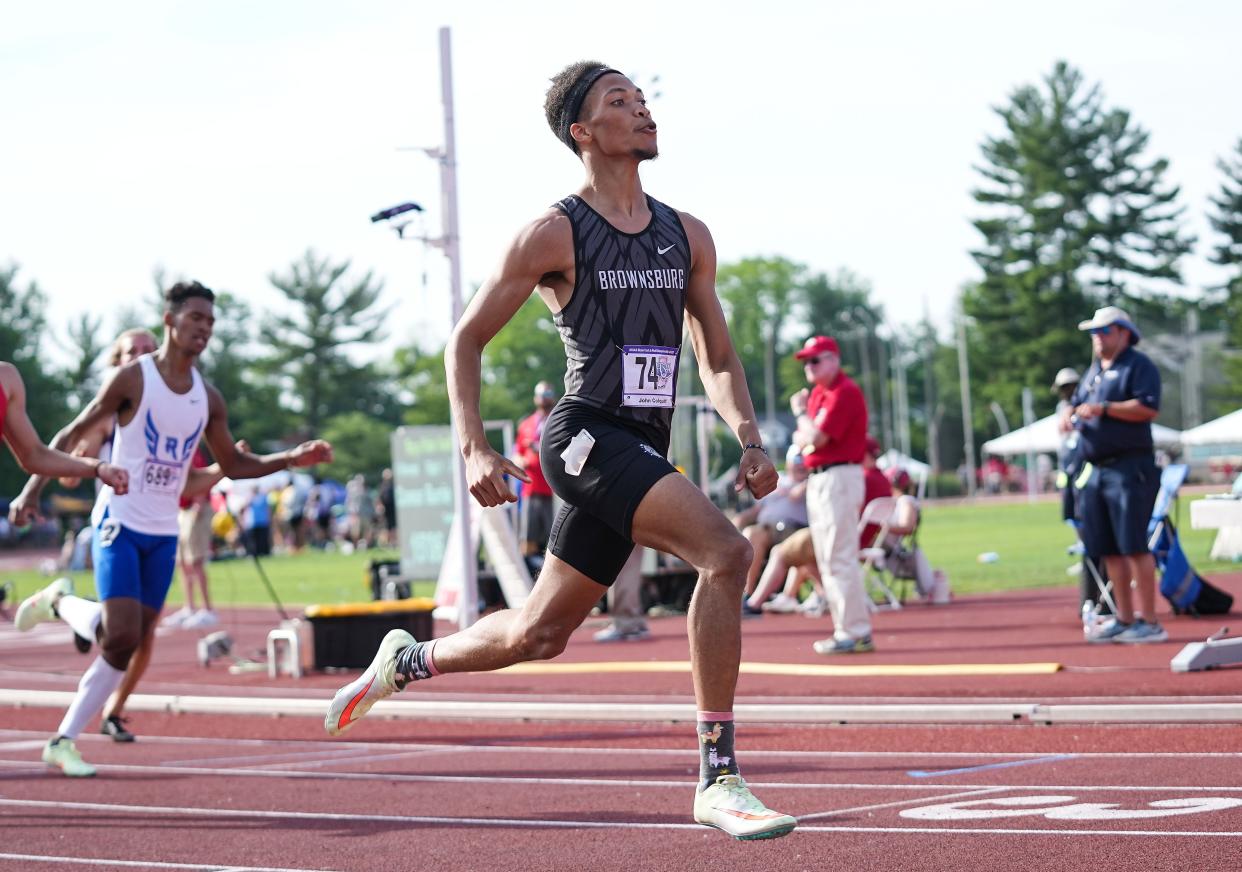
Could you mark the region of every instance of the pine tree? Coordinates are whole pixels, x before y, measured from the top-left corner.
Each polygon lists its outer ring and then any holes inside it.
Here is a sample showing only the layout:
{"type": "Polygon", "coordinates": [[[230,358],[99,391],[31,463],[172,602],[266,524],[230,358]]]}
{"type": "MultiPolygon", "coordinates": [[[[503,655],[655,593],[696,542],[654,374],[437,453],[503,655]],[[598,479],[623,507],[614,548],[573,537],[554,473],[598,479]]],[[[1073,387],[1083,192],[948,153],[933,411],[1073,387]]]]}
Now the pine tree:
{"type": "Polygon", "coordinates": [[[1226,268],[1230,273],[1225,283],[1218,289],[1225,291],[1225,318],[1228,344],[1236,348],[1242,348],[1242,139],[1238,140],[1233,152],[1228,159],[1219,159],[1216,164],[1224,176],[1219,194],[1208,199],[1216,210],[1208,216],[1211,228],[1223,237],[1212,249],[1211,262],[1226,268]]]}
{"type": "MultiPolygon", "coordinates": [[[[1095,150],[1094,166],[1099,190],[1091,197],[1090,248],[1089,265],[1098,276],[1095,284],[1101,300],[1157,314],[1168,309],[1151,284],[1139,285],[1137,281],[1156,279],[1180,284],[1179,259],[1190,251],[1195,239],[1183,233],[1180,221],[1185,208],[1177,205],[1180,187],[1163,183],[1169,162],[1164,157],[1144,162],[1150,134],[1132,121],[1129,112],[1116,108],[1104,116],[1095,150]]],[[[1134,312],[1146,325],[1150,321],[1134,312]]]]}
{"type": "Polygon", "coordinates": [[[102,322],[102,317],[93,317],[89,312],[82,312],[67,328],[68,345],[67,349],[73,356],[74,361],[67,375],[75,408],[80,410],[93,398],[99,386],[99,362],[106,346],[100,341],[102,322]]]}
{"type": "MultiPolygon", "coordinates": [[[[1006,124],[1005,135],[987,139],[982,147],[984,162],[976,167],[984,182],[972,194],[988,213],[974,222],[985,242],[973,255],[983,271],[983,279],[963,293],[963,310],[972,322],[972,371],[978,360],[980,406],[998,402],[1013,420],[1020,412],[1021,388],[1048,384],[1058,367],[1084,364],[1089,352],[1075,324],[1097,307],[1111,303],[1128,306],[1142,324],[1167,317],[1169,297],[1161,296],[1151,282],[1180,282],[1179,259],[1194,243],[1180,227],[1179,189],[1164,182],[1168,161],[1145,156],[1150,136],[1122,109],[1106,109],[1099,85],[1087,86],[1080,72],[1060,61],[1040,86],[1020,86],[997,112],[1006,124]]],[[[1049,410],[1052,398],[1037,390],[1041,411],[1049,410]]]]}
{"type": "Polygon", "coordinates": [[[1013,419],[1020,413],[1020,389],[1030,382],[1048,383],[1058,367],[1082,362],[1086,353],[1075,323],[1077,315],[1091,311],[1093,301],[1077,276],[1089,256],[1089,203],[1098,183],[1092,163],[1092,147],[1100,138],[1102,119],[1101,98],[1098,87],[1085,88],[1081,74],[1062,61],[1044,81],[1044,88],[1021,86],[1011,96],[1008,104],[995,110],[1005,123],[1006,135],[987,139],[982,147],[984,162],[976,167],[985,182],[971,194],[990,214],[973,222],[984,238],[984,245],[972,253],[983,272],[982,281],[963,290],[963,312],[973,321],[971,361],[982,409],[997,401],[1013,419]]]}
{"type": "Polygon", "coordinates": [[[368,273],[355,282],[341,282],[351,263],[333,264],[309,251],[283,275],[272,274],[269,279],[294,307],[293,314],[272,314],[260,329],[260,340],[272,351],[264,366],[285,380],[300,408],[300,416],[307,433],[316,433],[327,418],[346,411],[373,412],[370,408],[384,392],[374,367],[355,365],[346,354],[348,346],[379,341],[384,337],[388,308],[376,308],[383,285],[368,273]]]}

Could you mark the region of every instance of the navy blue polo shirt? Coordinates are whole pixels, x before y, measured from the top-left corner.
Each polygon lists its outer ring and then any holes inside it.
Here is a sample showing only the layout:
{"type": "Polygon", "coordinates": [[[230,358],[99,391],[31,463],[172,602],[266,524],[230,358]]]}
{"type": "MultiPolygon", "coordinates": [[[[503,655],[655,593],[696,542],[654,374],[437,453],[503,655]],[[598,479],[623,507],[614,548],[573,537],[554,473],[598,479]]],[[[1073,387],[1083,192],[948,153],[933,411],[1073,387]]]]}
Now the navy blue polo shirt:
{"type": "MultiPolygon", "coordinates": [[[[1070,401],[1076,406],[1083,403],[1119,402],[1136,399],[1149,408],[1158,410],[1160,405],[1161,381],[1158,369],[1147,356],[1130,347],[1120,354],[1108,369],[1102,369],[1098,360],[1093,361],[1070,401]]],[[[1099,461],[1122,455],[1153,451],[1151,424],[1125,421],[1107,415],[1077,422],[1074,427],[1080,432],[1080,449],[1088,461],[1099,461]]]]}

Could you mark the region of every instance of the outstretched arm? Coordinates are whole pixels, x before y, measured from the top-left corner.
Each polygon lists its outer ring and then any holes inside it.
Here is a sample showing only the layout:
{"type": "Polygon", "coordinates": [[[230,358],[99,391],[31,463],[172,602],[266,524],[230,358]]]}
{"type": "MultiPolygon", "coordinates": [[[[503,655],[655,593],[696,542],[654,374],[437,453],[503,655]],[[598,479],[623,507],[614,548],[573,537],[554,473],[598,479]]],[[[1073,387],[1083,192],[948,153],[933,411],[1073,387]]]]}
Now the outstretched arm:
{"type": "Polygon", "coordinates": [[[572,233],[567,219],[559,211],[551,210],[521,231],[508,248],[496,273],[486,281],[473,298],[455,328],[445,351],[445,362],[451,413],[456,426],[466,467],[467,484],[472,495],[483,506],[494,506],[517,500],[504,478],[508,474],[528,483],[530,479],[518,466],[492,449],[486,439],[479,407],[482,350],[527,300],[537,285],[554,276],[562,279],[573,267],[572,233]]]}
{"type": "Polygon", "coordinates": [[[286,451],[265,455],[256,455],[244,449],[244,443],[235,443],[227,423],[227,408],[223,397],[214,386],[205,385],[208,396],[209,418],[204,433],[204,438],[216,459],[217,466],[224,475],[234,479],[258,478],[276,471],[297,467],[306,467],[331,461],[333,456],[331,445],[323,440],[310,440],[286,451]]]}
{"type": "MultiPolygon", "coordinates": [[[[686,298],[687,325],[705,389],[712,402],[742,445],[759,446],[762,442],[743,369],[732,342],[715,287],[716,255],[713,240],[705,225],[685,212],[681,214],[690,244],[693,260],[686,298]]],[[[759,448],[744,449],[734,490],[740,491],[745,485],[757,499],[765,496],[777,486],[777,473],[769,457],[759,448]]]]}
{"type": "Polygon", "coordinates": [[[33,475],[10,507],[10,516],[16,523],[23,524],[36,513],[39,491],[49,479],[59,477],[98,477],[122,495],[128,490],[128,473],[121,468],[92,458],[73,457],[62,450],[77,443],[93,426],[113,415],[124,397],[123,389],[118,387],[116,378],[109,381],[75,421],[59,433],[51,446],[45,445],[39,438],[27,415],[24,384],[16,368],[9,364],[0,364],[0,385],[8,399],[3,431],[5,439],[21,467],[33,475]]]}

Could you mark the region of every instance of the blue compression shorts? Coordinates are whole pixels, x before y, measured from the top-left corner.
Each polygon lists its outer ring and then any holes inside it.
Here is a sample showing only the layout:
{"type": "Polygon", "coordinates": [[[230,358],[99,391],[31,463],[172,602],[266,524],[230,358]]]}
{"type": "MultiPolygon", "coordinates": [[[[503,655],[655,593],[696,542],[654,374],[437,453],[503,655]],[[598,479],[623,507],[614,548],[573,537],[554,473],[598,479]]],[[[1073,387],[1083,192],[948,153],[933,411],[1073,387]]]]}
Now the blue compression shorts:
{"type": "Polygon", "coordinates": [[[92,544],[97,594],[101,602],[116,597],[132,598],[157,611],[163,607],[174,574],[178,536],[174,535],[155,535],[139,533],[126,528],[106,514],[95,529],[92,544]]]}

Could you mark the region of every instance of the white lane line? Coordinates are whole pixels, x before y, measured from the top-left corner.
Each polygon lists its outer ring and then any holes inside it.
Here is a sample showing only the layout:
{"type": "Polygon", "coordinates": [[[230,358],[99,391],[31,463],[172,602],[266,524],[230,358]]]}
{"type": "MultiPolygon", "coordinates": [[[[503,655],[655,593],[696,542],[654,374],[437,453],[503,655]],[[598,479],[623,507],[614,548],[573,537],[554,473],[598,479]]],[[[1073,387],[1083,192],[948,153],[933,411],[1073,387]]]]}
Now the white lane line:
{"type": "MultiPolygon", "coordinates": [[[[233,819],[263,819],[333,821],[360,823],[413,824],[523,828],[590,829],[700,830],[702,825],[693,823],[571,820],[543,820],[521,819],[334,813],[240,809],[193,808],[120,804],[0,799],[0,804],[78,812],[99,811],[113,814],[128,813],[145,816],[155,815],[233,819]]],[[[880,827],[810,826],[798,828],[800,832],[846,833],[923,834],[1053,835],[1074,836],[1094,835],[1111,836],[1178,837],[1242,837],[1242,832],[1225,831],[1111,830],[925,827],[880,827]]]]}
{"type": "MultiPolygon", "coordinates": [[[[165,736],[144,734],[138,738],[142,744],[168,744],[266,747],[317,748],[329,749],[362,748],[374,750],[499,753],[512,752],[523,754],[599,755],[598,747],[526,745],[496,742],[492,744],[456,743],[383,742],[343,739],[304,740],[296,739],[253,739],[201,736],[165,736]]],[[[757,757],[811,759],[933,759],[980,760],[1044,758],[1052,755],[1063,754],[1085,759],[1242,759],[1242,752],[1083,752],[1078,750],[1025,752],[983,751],[892,751],[852,750],[830,751],[749,749],[741,752],[746,759],[757,757]]],[[[698,753],[691,744],[685,748],[659,748],[625,747],[624,751],[650,756],[698,757],[698,753]]],[[[42,737],[40,745],[51,735],[47,731],[0,729],[0,736],[23,737],[42,737]]],[[[84,735],[77,742],[110,744],[111,740],[104,736],[84,735]]],[[[607,735],[616,735],[617,728],[606,728],[607,735]]]]}
{"type": "Polygon", "coordinates": [[[439,753],[425,750],[412,750],[387,754],[375,754],[354,752],[348,756],[343,756],[335,758],[327,758],[307,762],[293,761],[268,764],[257,768],[287,771],[297,771],[301,768],[319,768],[350,763],[355,761],[370,764],[377,762],[401,759],[436,757],[444,755],[439,753]]]}
{"type": "Polygon", "coordinates": [[[41,749],[47,740],[33,739],[0,743],[0,751],[15,751],[41,749]]]}
{"type": "Polygon", "coordinates": [[[1006,788],[990,788],[986,789],[953,793],[940,797],[912,797],[902,800],[885,803],[852,807],[841,809],[798,815],[799,822],[854,813],[858,813],[898,807],[915,803],[929,803],[952,799],[963,799],[969,797],[1005,792],[1006,788]]]}
{"type": "MultiPolygon", "coordinates": [[[[694,779],[629,779],[511,776],[498,773],[481,776],[469,775],[351,772],[338,772],[229,768],[127,764],[98,764],[99,771],[106,773],[148,773],[322,780],[424,783],[480,783],[498,787],[504,785],[539,785],[581,787],[634,787],[687,789],[694,779]]],[[[1198,785],[1099,785],[985,784],[954,784],[958,790],[994,790],[1069,792],[1157,792],[1242,793],[1242,786],[1198,785]]],[[[748,785],[755,788],[794,790],[864,790],[924,792],[944,791],[946,785],[925,783],[807,782],[779,782],[748,779],[748,785]]],[[[30,761],[0,760],[0,768],[30,768],[30,761]]]]}
{"type": "Polygon", "coordinates": [[[145,860],[123,860],[117,859],[5,853],[0,853],[0,859],[7,859],[31,862],[76,865],[191,870],[203,870],[203,872],[331,872],[331,870],[316,870],[296,868],[240,866],[224,864],[191,864],[145,860]]]}
{"type": "Polygon", "coordinates": [[[343,747],[321,751],[292,751],[278,754],[240,755],[220,757],[203,757],[180,760],[161,761],[160,765],[168,767],[213,765],[220,766],[232,763],[243,763],[255,765],[293,760],[313,760],[323,757],[339,757],[352,759],[366,753],[361,749],[350,747],[343,747]]]}

